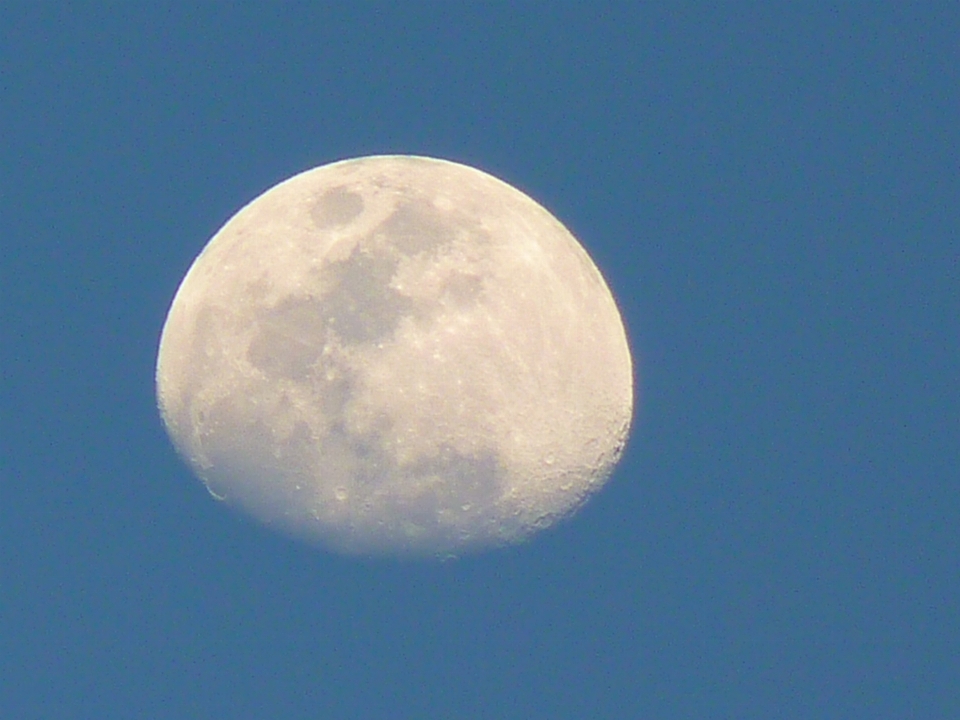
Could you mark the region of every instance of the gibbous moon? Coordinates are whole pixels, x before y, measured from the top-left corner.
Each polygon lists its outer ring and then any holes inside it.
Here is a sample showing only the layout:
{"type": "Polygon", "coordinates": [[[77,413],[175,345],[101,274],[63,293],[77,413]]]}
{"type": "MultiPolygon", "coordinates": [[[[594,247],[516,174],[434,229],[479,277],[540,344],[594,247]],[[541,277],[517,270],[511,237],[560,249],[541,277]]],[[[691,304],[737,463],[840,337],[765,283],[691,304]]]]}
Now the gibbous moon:
{"type": "Polygon", "coordinates": [[[452,162],[415,156],[376,156],[342,161],[303,172],[271,188],[232,217],[199,254],[176,293],[160,339],[156,376],[159,410],[174,445],[214,496],[285,532],[347,554],[446,556],[516,542],[572,513],[605,482],[623,452],[633,413],[633,373],[629,346],[617,306],[597,267],[569,231],[533,199],[486,173],[452,162]]]}

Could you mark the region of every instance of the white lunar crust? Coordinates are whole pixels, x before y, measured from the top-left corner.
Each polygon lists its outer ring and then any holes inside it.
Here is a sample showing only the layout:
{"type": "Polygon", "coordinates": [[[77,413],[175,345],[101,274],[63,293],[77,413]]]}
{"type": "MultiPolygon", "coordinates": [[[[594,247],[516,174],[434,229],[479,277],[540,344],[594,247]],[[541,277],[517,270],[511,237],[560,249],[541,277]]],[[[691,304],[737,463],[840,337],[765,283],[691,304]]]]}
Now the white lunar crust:
{"type": "Polygon", "coordinates": [[[351,554],[424,555],[456,554],[517,541],[571,513],[605,482],[623,451],[633,412],[633,372],[627,339],[617,306],[599,271],[574,237],[547,211],[523,193],[481,171],[447,161],[411,156],[377,156],[343,161],[304,172],[277,185],[243,208],[216,234],[190,268],[173,301],[161,336],[156,378],[160,412],[173,443],[214,495],[279,529],[351,554]]]}

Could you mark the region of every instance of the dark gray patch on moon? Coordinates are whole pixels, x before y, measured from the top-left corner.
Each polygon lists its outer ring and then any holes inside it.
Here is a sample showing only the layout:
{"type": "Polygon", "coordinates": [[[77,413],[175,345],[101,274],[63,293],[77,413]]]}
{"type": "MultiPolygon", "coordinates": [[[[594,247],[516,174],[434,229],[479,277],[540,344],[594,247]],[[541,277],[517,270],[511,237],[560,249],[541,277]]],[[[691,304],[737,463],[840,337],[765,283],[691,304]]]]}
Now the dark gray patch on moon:
{"type": "Polygon", "coordinates": [[[443,295],[453,301],[458,307],[469,307],[477,303],[484,289],[482,278],[477,275],[460,272],[451,275],[443,287],[443,295]]]}
{"type": "Polygon", "coordinates": [[[330,289],[320,298],[311,297],[291,298],[282,301],[274,307],[262,310],[257,318],[259,331],[248,346],[247,357],[252,364],[267,375],[302,381],[310,375],[326,345],[336,336],[344,344],[361,344],[385,341],[391,336],[401,318],[412,311],[412,301],[390,286],[399,261],[383,249],[369,250],[358,244],[345,260],[329,264],[323,269],[322,282],[330,289]]]}
{"type": "Polygon", "coordinates": [[[311,210],[311,218],[316,227],[323,229],[345,225],[360,215],[364,207],[364,202],[362,196],[343,187],[337,187],[329,190],[319,197],[311,210]]]}
{"type": "Polygon", "coordinates": [[[342,417],[346,406],[355,391],[355,382],[351,371],[343,364],[328,356],[324,355],[320,358],[317,377],[313,379],[319,389],[317,396],[317,405],[322,412],[324,417],[337,418],[342,417]]]}
{"type": "Polygon", "coordinates": [[[323,321],[328,329],[334,331],[345,343],[367,343],[385,340],[390,336],[403,316],[409,314],[412,302],[389,285],[396,271],[398,261],[381,250],[371,252],[358,245],[347,259],[330,265],[328,269],[334,280],[335,286],[322,300],[321,310],[323,321]]]}
{"type": "Polygon", "coordinates": [[[265,310],[258,318],[259,332],[250,343],[247,353],[249,362],[269,376],[277,376],[293,380],[305,380],[321,353],[326,333],[326,324],[324,320],[325,303],[312,298],[298,299],[285,299],[275,307],[265,310]]]}
{"type": "Polygon", "coordinates": [[[376,235],[386,236],[401,253],[409,256],[428,251],[435,251],[442,246],[450,244],[456,238],[453,229],[443,221],[438,210],[431,203],[421,200],[409,200],[399,205],[394,212],[374,231],[376,235]]]}

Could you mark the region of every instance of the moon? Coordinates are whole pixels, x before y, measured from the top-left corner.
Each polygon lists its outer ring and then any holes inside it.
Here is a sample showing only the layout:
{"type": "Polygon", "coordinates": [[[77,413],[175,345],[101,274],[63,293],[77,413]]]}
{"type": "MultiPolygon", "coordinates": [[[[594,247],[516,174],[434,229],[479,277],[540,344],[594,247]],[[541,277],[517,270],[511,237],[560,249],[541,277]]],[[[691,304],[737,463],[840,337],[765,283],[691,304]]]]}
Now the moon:
{"type": "Polygon", "coordinates": [[[279,530],[344,554],[444,557],[518,542],[568,516],[605,483],[622,454],[629,433],[633,409],[633,366],[625,329],[615,301],[599,270],[572,234],[544,208],[519,190],[477,169],[441,159],[398,155],[350,159],[308,170],[274,186],[240,210],[209,241],[180,284],[163,327],[157,360],[156,385],[160,414],[174,446],[216,498],[279,530]]]}

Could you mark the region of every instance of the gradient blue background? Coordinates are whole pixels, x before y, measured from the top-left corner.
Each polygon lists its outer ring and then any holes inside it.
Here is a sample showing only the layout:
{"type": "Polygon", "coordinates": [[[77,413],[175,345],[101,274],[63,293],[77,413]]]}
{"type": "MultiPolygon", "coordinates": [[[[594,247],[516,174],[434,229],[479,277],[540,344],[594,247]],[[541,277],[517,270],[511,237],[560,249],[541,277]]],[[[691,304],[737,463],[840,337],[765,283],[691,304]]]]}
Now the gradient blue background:
{"type": "Polygon", "coordinates": [[[960,14],[955,3],[480,4],[415,2],[382,4],[117,4],[3,3],[0,28],[0,718],[654,718],[960,718],[960,267],[960,14]],[[179,281],[207,240],[239,207],[273,184],[313,165],[371,153],[422,153],[473,164],[525,190],[565,222],[594,256],[621,304],[639,371],[639,407],[627,456],[609,485],[572,521],[519,547],[443,564],[360,561],[332,556],[277,536],[216,504],[175,455],[156,413],[152,375],[160,329],[179,281]]]}

